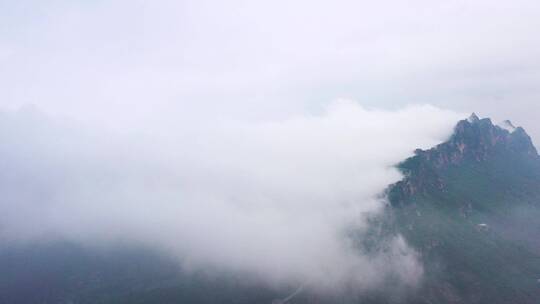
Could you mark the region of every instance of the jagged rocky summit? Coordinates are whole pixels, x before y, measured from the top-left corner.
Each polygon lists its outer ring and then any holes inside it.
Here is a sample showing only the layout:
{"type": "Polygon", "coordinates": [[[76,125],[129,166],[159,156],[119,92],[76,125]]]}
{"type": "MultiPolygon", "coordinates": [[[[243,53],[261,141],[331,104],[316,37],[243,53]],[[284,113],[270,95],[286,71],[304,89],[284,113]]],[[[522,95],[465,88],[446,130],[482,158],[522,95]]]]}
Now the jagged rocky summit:
{"type": "Polygon", "coordinates": [[[447,141],[427,150],[418,149],[414,151],[415,155],[398,165],[399,168],[405,176],[403,180],[390,187],[390,200],[394,203],[414,194],[420,191],[425,191],[429,188],[443,189],[444,185],[437,171],[445,170],[454,166],[461,166],[466,164],[498,161],[503,162],[511,162],[517,159],[527,159],[533,161],[539,161],[539,155],[530,137],[522,127],[515,127],[508,119],[497,125],[492,123],[491,119],[487,118],[481,119],[473,112],[469,118],[459,121],[455,127],[452,135],[447,141]]]}

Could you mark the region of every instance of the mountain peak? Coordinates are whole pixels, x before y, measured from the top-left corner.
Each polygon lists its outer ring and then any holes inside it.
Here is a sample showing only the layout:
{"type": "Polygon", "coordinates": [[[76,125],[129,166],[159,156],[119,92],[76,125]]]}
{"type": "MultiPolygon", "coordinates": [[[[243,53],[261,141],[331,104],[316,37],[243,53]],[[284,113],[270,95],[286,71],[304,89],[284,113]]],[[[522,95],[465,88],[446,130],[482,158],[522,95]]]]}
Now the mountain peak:
{"type": "MultiPolygon", "coordinates": [[[[418,149],[414,151],[415,155],[401,163],[399,167],[407,178],[395,185],[394,191],[402,192],[399,196],[417,193],[429,188],[439,188],[444,186],[437,176],[437,172],[446,170],[453,167],[474,166],[481,164],[512,163],[519,163],[524,162],[529,164],[536,163],[540,164],[540,158],[529,136],[523,128],[519,127],[515,128],[510,132],[505,128],[494,125],[489,118],[479,119],[477,115],[473,113],[468,119],[459,121],[455,127],[454,132],[448,140],[428,150],[418,149]]],[[[509,121],[506,126],[513,126],[509,121]]]]}
{"type": "Polygon", "coordinates": [[[511,133],[515,131],[516,129],[516,128],[512,123],[510,120],[504,120],[504,121],[498,124],[498,126],[510,132],[511,133]]]}
{"type": "Polygon", "coordinates": [[[467,121],[470,123],[474,123],[479,121],[480,120],[478,116],[474,112],[468,117],[467,121]]]}
{"type": "Polygon", "coordinates": [[[531,139],[524,129],[520,127],[516,127],[508,120],[498,125],[494,125],[489,118],[480,119],[474,113],[466,120],[461,120],[456,126],[453,134],[448,141],[434,148],[440,152],[449,153],[453,156],[454,162],[458,162],[464,159],[473,159],[477,161],[487,160],[496,156],[507,155],[523,155],[535,158],[538,157],[537,151],[533,144],[531,139]]]}

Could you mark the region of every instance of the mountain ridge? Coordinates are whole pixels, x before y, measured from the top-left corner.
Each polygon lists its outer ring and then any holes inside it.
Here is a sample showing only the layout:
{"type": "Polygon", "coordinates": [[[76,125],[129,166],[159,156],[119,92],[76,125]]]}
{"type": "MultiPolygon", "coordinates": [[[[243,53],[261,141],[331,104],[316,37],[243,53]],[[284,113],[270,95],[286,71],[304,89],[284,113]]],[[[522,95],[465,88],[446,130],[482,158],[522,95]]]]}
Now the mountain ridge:
{"type": "Polygon", "coordinates": [[[426,150],[416,149],[413,156],[398,164],[398,168],[405,175],[402,180],[390,186],[390,201],[395,203],[404,196],[413,195],[418,192],[434,187],[442,190],[444,186],[435,171],[444,170],[451,166],[457,166],[473,162],[493,161],[497,159],[506,158],[510,160],[521,159],[526,159],[540,164],[540,157],[530,137],[522,127],[517,127],[511,132],[505,128],[499,126],[492,123],[491,119],[487,118],[481,119],[473,112],[468,119],[460,120],[456,125],[450,138],[446,141],[426,150]]]}

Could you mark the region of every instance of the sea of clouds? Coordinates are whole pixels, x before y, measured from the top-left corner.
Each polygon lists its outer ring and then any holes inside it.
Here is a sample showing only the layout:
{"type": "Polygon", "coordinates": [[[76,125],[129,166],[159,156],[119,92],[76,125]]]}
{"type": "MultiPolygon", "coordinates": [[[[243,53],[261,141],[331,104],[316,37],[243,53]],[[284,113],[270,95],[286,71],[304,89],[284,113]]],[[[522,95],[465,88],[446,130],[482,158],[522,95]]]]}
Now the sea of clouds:
{"type": "Polygon", "coordinates": [[[0,121],[0,237],[3,241],[26,242],[61,239],[93,246],[111,246],[120,241],[141,244],[176,257],[181,265],[191,269],[209,268],[258,276],[268,283],[308,283],[319,288],[335,289],[345,285],[366,288],[377,286],[390,274],[413,286],[423,275],[418,254],[398,235],[385,240],[388,251],[367,255],[355,246],[346,232],[353,230],[360,236],[367,228],[367,217],[381,211],[385,203],[381,195],[387,186],[402,178],[394,165],[412,154],[416,147],[426,148],[445,140],[460,114],[427,105],[411,106],[393,111],[365,108],[352,101],[341,100],[331,103],[320,115],[308,114],[279,121],[254,122],[221,121],[201,127],[190,127],[180,123],[174,128],[156,128],[154,132],[134,131],[128,134],[81,125],[68,120],[49,117],[34,109],[1,113],[0,121]]]}

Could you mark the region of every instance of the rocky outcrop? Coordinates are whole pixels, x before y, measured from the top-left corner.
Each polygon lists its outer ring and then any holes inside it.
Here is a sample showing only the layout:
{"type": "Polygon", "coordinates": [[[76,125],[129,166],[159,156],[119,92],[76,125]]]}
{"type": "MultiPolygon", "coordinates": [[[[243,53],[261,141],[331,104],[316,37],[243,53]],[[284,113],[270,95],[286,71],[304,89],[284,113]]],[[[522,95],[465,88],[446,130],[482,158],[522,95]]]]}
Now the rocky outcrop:
{"type": "MultiPolygon", "coordinates": [[[[522,127],[515,128],[511,133],[508,129],[493,124],[489,118],[480,119],[473,113],[469,119],[460,121],[456,126],[453,134],[448,141],[441,144],[432,149],[426,151],[416,150],[416,156],[422,158],[439,168],[454,164],[459,164],[465,160],[484,161],[499,155],[508,154],[518,154],[534,158],[538,157],[537,151],[528,135],[522,127]]],[[[510,126],[511,122],[507,121],[510,126]]]]}
{"type": "Polygon", "coordinates": [[[416,149],[414,156],[401,163],[398,166],[405,176],[403,180],[389,187],[389,198],[392,203],[402,202],[406,197],[436,189],[444,191],[444,183],[440,176],[439,172],[453,166],[458,166],[467,162],[483,162],[502,157],[515,157],[535,159],[539,158],[538,153],[529,136],[522,127],[514,127],[510,121],[505,121],[503,126],[494,125],[489,118],[480,119],[474,112],[469,118],[458,122],[451,137],[446,141],[429,150],[416,149]]]}

